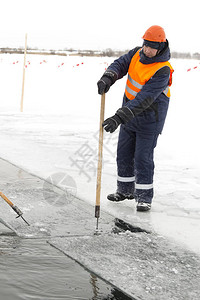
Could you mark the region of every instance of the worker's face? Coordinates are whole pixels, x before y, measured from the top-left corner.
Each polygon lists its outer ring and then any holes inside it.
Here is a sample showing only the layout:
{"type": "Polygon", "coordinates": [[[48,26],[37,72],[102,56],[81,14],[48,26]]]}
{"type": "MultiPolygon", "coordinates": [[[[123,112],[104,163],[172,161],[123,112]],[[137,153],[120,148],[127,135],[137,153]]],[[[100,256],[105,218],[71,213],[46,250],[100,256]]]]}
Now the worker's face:
{"type": "Polygon", "coordinates": [[[156,56],[158,50],[145,45],[143,47],[143,51],[146,56],[150,58],[154,57],[155,56],[156,56]]]}

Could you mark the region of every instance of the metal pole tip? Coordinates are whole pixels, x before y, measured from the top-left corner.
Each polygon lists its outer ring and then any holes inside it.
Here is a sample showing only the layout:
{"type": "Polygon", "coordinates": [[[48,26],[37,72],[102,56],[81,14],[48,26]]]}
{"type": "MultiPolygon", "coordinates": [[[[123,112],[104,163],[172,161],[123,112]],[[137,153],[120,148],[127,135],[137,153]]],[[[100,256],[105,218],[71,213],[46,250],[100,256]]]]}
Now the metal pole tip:
{"type": "Polygon", "coordinates": [[[99,218],[97,217],[96,230],[98,230],[98,222],[99,218]]]}

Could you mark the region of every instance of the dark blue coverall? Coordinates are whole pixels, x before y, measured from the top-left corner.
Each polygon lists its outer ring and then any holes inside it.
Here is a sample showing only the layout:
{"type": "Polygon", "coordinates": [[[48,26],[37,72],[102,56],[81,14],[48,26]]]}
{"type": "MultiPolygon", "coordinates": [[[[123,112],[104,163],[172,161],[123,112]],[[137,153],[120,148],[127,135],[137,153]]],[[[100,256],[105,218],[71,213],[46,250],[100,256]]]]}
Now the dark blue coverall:
{"type": "MultiPolygon", "coordinates": [[[[156,146],[158,136],[162,131],[167,113],[169,103],[169,99],[163,92],[169,84],[170,73],[170,69],[168,66],[164,66],[156,72],[150,80],[145,84],[140,92],[136,95],[135,99],[130,101],[124,93],[123,106],[129,107],[133,112],[135,116],[132,120],[125,124],[122,124],[120,129],[118,142],[117,155],[117,167],[118,171],[117,186],[117,192],[127,195],[134,194],[136,201],[141,202],[151,203],[153,196],[154,155],[154,149],[156,146]]],[[[108,68],[117,74],[117,80],[121,78],[127,74],[131,60],[134,55],[141,47],[136,47],[124,55],[114,61],[108,68]]],[[[170,52],[167,41],[166,46],[162,54],[151,58],[146,57],[141,48],[140,55],[140,61],[144,64],[151,64],[155,62],[164,62],[170,60],[170,52]]]]}

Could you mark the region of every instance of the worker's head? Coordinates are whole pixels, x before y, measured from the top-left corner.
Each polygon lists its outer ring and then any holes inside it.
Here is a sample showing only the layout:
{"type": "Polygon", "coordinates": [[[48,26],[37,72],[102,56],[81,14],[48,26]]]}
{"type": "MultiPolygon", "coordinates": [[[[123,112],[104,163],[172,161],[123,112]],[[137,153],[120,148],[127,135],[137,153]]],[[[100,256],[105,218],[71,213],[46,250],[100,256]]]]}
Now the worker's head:
{"type": "Polygon", "coordinates": [[[143,50],[145,55],[150,58],[156,56],[159,52],[163,50],[166,44],[166,36],[163,28],[157,25],[154,25],[147,29],[144,35],[143,36],[144,43],[143,44],[143,50]]]}

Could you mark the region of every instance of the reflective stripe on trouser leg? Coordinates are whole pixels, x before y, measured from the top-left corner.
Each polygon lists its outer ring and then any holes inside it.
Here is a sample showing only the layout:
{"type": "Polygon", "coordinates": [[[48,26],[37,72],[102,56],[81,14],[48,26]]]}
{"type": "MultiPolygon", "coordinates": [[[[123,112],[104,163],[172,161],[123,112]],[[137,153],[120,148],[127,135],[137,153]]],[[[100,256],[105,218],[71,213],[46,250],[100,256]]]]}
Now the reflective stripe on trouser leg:
{"type": "Polygon", "coordinates": [[[153,154],[154,156],[154,149],[156,146],[158,135],[158,134],[152,134],[147,135],[143,134],[137,134],[137,140],[135,154],[135,173],[136,177],[135,192],[135,197],[136,201],[141,202],[151,203],[152,201],[154,191],[153,190],[154,163],[153,154]]]}
{"type": "Polygon", "coordinates": [[[126,131],[125,131],[123,126],[121,126],[119,135],[117,153],[117,167],[118,171],[117,186],[117,190],[119,193],[126,194],[133,194],[134,192],[135,181],[134,170],[134,160],[135,144],[135,140],[134,136],[130,136],[130,134],[126,131]]]}
{"type": "Polygon", "coordinates": [[[153,184],[135,184],[135,188],[137,189],[146,190],[153,189],[153,184]]]}
{"type": "Polygon", "coordinates": [[[134,182],[135,180],[135,176],[129,177],[120,177],[118,174],[117,180],[121,182],[134,182]]]}

